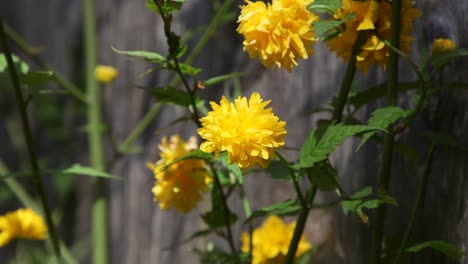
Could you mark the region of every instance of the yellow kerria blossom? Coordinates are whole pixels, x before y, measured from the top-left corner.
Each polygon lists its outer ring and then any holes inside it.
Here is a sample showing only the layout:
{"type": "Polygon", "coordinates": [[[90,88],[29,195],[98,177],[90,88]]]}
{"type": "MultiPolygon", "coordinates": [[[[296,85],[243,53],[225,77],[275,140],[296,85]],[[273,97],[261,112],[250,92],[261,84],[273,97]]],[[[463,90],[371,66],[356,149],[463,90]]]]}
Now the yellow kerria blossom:
{"type": "Polygon", "coordinates": [[[284,144],[283,138],[288,134],[285,129],[286,123],[273,114],[271,108],[264,109],[271,101],[264,101],[257,92],[253,93],[248,102],[246,97],[238,97],[232,104],[223,96],[219,106],[214,102],[209,102],[214,110],[209,112],[207,116],[200,119],[202,127],[197,130],[199,134],[205,141],[201,144],[200,149],[208,153],[215,152],[216,157],[222,151],[227,151],[229,163],[237,163],[244,172],[249,168],[253,167],[257,164],[264,168],[268,166],[271,158],[275,157],[274,151],[280,149],[284,144]]]}
{"type": "MultiPolygon", "coordinates": [[[[262,264],[283,263],[285,257],[288,251],[290,243],[294,233],[295,223],[286,224],[278,217],[273,215],[268,217],[260,228],[254,229],[253,234],[252,243],[253,247],[252,252],[252,264],[262,264]]],[[[303,235],[299,242],[296,253],[296,257],[301,255],[312,248],[311,244],[307,240],[303,235]]],[[[241,238],[242,242],[242,251],[247,253],[249,252],[250,238],[249,234],[244,231],[241,238]]]]}
{"type": "Polygon", "coordinates": [[[432,47],[432,58],[434,59],[441,56],[454,51],[457,49],[456,45],[452,40],[443,38],[439,38],[434,40],[432,47]]]}
{"type": "MultiPolygon", "coordinates": [[[[354,12],[356,16],[348,20],[345,25],[345,30],[336,37],[327,42],[327,46],[334,51],[348,63],[351,56],[353,46],[357,39],[359,32],[365,30],[369,30],[367,39],[362,46],[360,51],[357,55],[356,67],[362,72],[367,73],[370,65],[375,64],[385,70],[388,62],[390,49],[378,36],[390,41],[391,29],[391,4],[387,1],[382,0],[379,2],[372,0],[368,0],[364,2],[349,0],[343,0],[343,4],[335,16],[336,19],[342,19],[348,14],[354,12]]],[[[414,39],[410,36],[413,30],[413,22],[421,16],[421,12],[413,8],[414,2],[407,0],[403,0],[401,12],[400,45],[399,49],[409,55],[410,50],[410,46],[414,39]]]]}
{"type": "Polygon", "coordinates": [[[315,42],[315,36],[311,24],[319,19],[318,15],[312,13],[306,9],[307,5],[314,0],[273,0],[271,4],[260,1],[254,2],[246,0],[247,5],[240,7],[242,10],[237,22],[240,23],[237,29],[239,33],[244,35],[245,41],[243,42],[244,48],[251,58],[258,57],[262,63],[267,67],[273,67],[276,69],[283,67],[290,72],[293,66],[297,66],[296,58],[305,59],[314,52],[311,47],[315,42]]]}
{"type": "Polygon", "coordinates": [[[114,68],[114,67],[102,65],[97,65],[95,71],[95,78],[100,82],[105,83],[109,83],[111,82],[117,77],[118,73],[117,69],[114,68]]]}
{"type": "Polygon", "coordinates": [[[206,163],[202,160],[189,159],[177,162],[165,168],[168,164],[179,158],[184,156],[197,149],[198,145],[195,137],[190,137],[187,142],[183,141],[179,135],[172,135],[168,141],[166,137],[162,137],[162,142],[159,146],[161,159],[155,163],[147,163],[147,167],[152,170],[157,181],[152,190],[154,194],[154,200],[159,202],[159,207],[164,210],[174,207],[178,212],[185,213],[194,208],[201,199],[201,194],[209,189],[207,185],[212,182],[212,178],[207,171],[206,167],[206,163]]]}
{"type": "Polygon", "coordinates": [[[42,217],[30,209],[19,209],[15,211],[7,213],[4,215],[0,216],[0,247],[4,246],[14,239],[18,238],[23,239],[40,240],[44,240],[46,237],[47,227],[42,217]]]}

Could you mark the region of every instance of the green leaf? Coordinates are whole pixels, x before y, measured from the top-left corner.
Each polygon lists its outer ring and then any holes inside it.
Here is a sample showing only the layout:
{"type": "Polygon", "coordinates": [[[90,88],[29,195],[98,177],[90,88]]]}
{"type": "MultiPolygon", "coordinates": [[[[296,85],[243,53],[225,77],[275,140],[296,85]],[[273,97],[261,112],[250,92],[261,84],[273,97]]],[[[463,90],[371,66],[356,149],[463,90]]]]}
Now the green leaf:
{"type": "Polygon", "coordinates": [[[319,141],[317,143],[316,134],[316,130],[312,130],[302,149],[300,154],[299,163],[292,167],[297,169],[302,168],[312,167],[315,163],[326,159],[331,152],[334,151],[335,147],[343,143],[345,139],[346,139],[358,133],[376,129],[368,126],[357,125],[353,125],[349,126],[341,124],[336,124],[328,127],[319,141]]]}
{"type": "MultiPolygon", "coordinates": [[[[15,68],[18,74],[25,74],[29,72],[29,65],[23,61],[19,59],[16,55],[12,54],[12,59],[15,66],[15,68]]],[[[5,54],[4,53],[0,53],[0,73],[6,72],[8,68],[8,65],[5,54]]]]}
{"type": "Polygon", "coordinates": [[[117,177],[109,174],[100,170],[94,168],[88,167],[83,166],[79,164],[75,164],[70,167],[59,171],[57,172],[60,174],[71,174],[84,175],[96,177],[110,178],[115,179],[122,179],[119,177],[117,177]]]}
{"type": "Polygon", "coordinates": [[[119,50],[114,47],[111,48],[116,52],[120,54],[125,55],[136,57],[141,57],[154,62],[158,63],[162,63],[166,61],[166,58],[158,53],[154,52],[146,51],[123,51],[119,50]]]}
{"type": "Polygon", "coordinates": [[[316,185],[318,189],[325,191],[330,191],[334,190],[338,188],[337,175],[336,169],[331,166],[327,159],[316,164],[312,167],[306,169],[308,175],[311,182],[316,185]]]}
{"type": "Polygon", "coordinates": [[[229,172],[233,174],[239,184],[243,184],[243,179],[244,179],[242,170],[240,168],[237,163],[229,164],[228,157],[228,155],[227,154],[225,155],[219,155],[217,159],[219,160],[228,168],[229,172]]]}
{"type": "Polygon", "coordinates": [[[321,38],[326,37],[324,36],[328,33],[336,34],[336,32],[332,32],[333,29],[336,29],[345,23],[350,19],[356,17],[356,13],[348,13],[343,19],[335,20],[320,20],[313,23],[312,25],[314,29],[315,34],[321,38]]]}
{"type": "MultiPolygon", "coordinates": [[[[218,228],[221,227],[226,226],[225,215],[225,210],[228,210],[221,207],[213,209],[213,210],[202,215],[201,216],[201,217],[206,224],[212,229],[218,228]]],[[[237,220],[237,215],[229,211],[229,225],[230,225],[234,224],[237,220]]]]}
{"type": "Polygon", "coordinates": [[[342,200],[340,203],[344,213],[346,215],[351,211],[355,213],[365,224],[368,220],[368,216],[363,213],[363,209],[375,209],[384,203],[396,206],[398,204],[394,198],[387,194],[381,194],[379,198],[375,199],[369,198],[372,193],[372,187],[367,187],[354,194],[348,199],[342,200]]]}
{"type": "Polygon", "coordinates": [[[194,252],[198,255],[199,263],[204,264],[234,264],[247,263],[248,259],[248,253],[241,253],[232,255],[217,247],[210,243],[208,243],[206,250],[194,249],[194,252]]]}
{"type": "Polygon", "coordinates": [[[181,8],[185,0],[166,0],[162,1],[158,0],[147,0],[146,6],[151,10],[161,15],[160,10],[154,1],[158,1],[161,2],[160,6],[163,13],[165,15],[169,13],[179,11],[181,8]]]}
{"type": "Polygon", "coordinates": [[[288,165],[283,162],[279,160],[273,160],[270,164],[266,169],[274,179],[289,181],[291,180],[288,165]]]}
{"type": "Polygon", "coordinates": [[[20,81],[30,86],[35,86],[43,84],[56,79],[55,76],[54,72],[50,71],[40,71],[36,72],[32,72],[25,74],[23,74],[19,75],[19,77],[20,81]]]}
{"type": "Polygon", "coordinates": [[[224,81],[231,78],[243,75],[245,73],[239,72],[235,72],[233,73],[227,74],[214,77],[202,82],[202,85],[207,86],[213,85],[224,81]]]}
{"type": "MultiPolygon", "coordinates": [[[[181,71],[184,74],[193,75],[191,76],[197,75],[200,71],[201,73],[202,69],[196,68],[191,66],[187,64],[182,63],[178,63],[181,71]]],[[[167,69],[175,69],[175,64],[172,62],[169,63],[170,67],[170,68],[167,69]]]]}
{"type": "MultiPolygon", "coordinates": [[[[367,90],[358,93],[348,98],[348,102],[353,105],[357,109],[358,109],[370,102],[386,96],[387,94],[387,85],[388,84],[384,83],[377,86],[367,90]]],[[[420,88],[420,83],[416,82],[410,82],[408,83],[399,83],[397,90],[399,92],[403,92],[414,89],[420,88]]]]}
{"type": "MultiPolygon", "coordinates": [[[[187,92],[179,90],[172,88],[157,88],[155,89],[149,89],[149,90],[154,97],[155,97],[158,102],[163,103],[173,104],[185,107],[187,107],[191,105],[191,95],[187,92]]],[[[200,99],[197,95],[193,95],[196,104],[200,103],[200,99]]]]}
{"type": "MultiPolygon", "coordinates": [[[[371,114],[371,118],[368,121],[368,126],[374,127],[383,130],[387,129],[389,125],[393,123],[399,119],[407,116],[412,110],[406,111],[396,106],[390,106],[388,107],[380,108],[375,111],[371,114]]],[[[357,152],[377,131],[378,130],[372,131],[363,134],[362,139],[360,145],[356,149],[357,152]]]]}
{"type": "Polygon", "coordinates": [[[463,146],[452,137],[446,134],[443,134],[431,132],[427,132],[423,134],[430,139],[429,140],[434,144],[439,145],[444,145],[452,147],[459,150],[467,152],[468,151],[468,147],[463,146]]]}
{"type": "Polygon", "coordinates": [[[288,199],[288,200],[269,206],[253,211],[250,217],[247,218],[244,223],[248,223],[255,219],[255,218],[262,217],[267,215],[276,214],[281,214],[281,212],[287,211],[288,207],[294,206],[297,202],[294,200],[288,199]]]}
{"type": "Polygon", "coordinates": [[[315,247],[305,252],[299,256],[297,258],[294,262],[294,264],[307,264],[314,263],[313,259],[317,252],[317,250],[315,247]]]}
{"type": "Polygon", "coordinates": [[[334,11],[338,10],[342,5],[342,0],[316,0],[310,4],[307,8],[309,11],[313,11],[319,13],[328,13],[332,14],[336,13],[334,11]]]}
{"type": "Polygon", "coordinates": [[[456,260],[456,259],[465,255],[465,253],[457,248],[457,247],[445,241],[439,240],[431,240],[433,241],[428,241],[414,245],[404,250],[407,252],[415,253],[420,251],[425,248],[429,247],[438,251],[450,258],[456,260]]]}
{"type": "Polygon", "coordinates": [[[468,49],[459,49],[455,51],[454,51],[439,57],[433,60],[433,64],[435,68],[439,68],[444,66],[446,65],[455,59],[459,57],[466,56],[468,56],[468,49]]]}
{"type": "Polygon", "coordinates": [[[191,152],[186,155],[179,158],[165,165],[164,170],[176,163],[184,160],[193,159],[200,159],[208,161],[213,159],[213,154],[211,153],[206,153],[198,149],[191,152]]]}

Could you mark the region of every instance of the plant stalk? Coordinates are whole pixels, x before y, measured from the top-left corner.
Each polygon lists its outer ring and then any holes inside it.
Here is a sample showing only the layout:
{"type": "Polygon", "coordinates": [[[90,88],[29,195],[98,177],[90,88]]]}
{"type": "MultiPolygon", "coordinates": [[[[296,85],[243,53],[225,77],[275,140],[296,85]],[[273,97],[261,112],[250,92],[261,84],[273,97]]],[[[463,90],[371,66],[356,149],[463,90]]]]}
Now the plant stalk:
{"type": "MultiPolygon", "coordinates": [[[[389,133],[385,134],[384,139],[381,173],[379,179],[379,193],[387,193],[389,185],[393,152],[394,138],[395,134],[393,130],[393,125],[390,125],[388,129],[389,133]]],[[[384,204],[377,208],[376,213],[372,227],[372,242],[370,256],[370,264],[379,264],[380,262],[381,251],[384,228],[386,205],[384,204]]],[[[391,49],[389,59],[389,64],[387,88],[387,97],[388,105],[395,106],[397,102],[398,66],[398,61],[399,57],[398,53],[391,49]]],[[[401,0],[392,0],[392,7],[391,30],[391,45],[399,49],[400,37],[400,26],[401,8],[402,4],[401,0]]]]}
{"type": "Polygon", "coordinates": [[[28,118],[26,111],[26,106],[23,97],[18,77],[9,47],[7,41],[4,29],[3,19],[0,18],[0,36],[8,66],[9,71],[14,90],[16,102],[18,106],[22,124],[23,132],[32,169],[32,180],[39,196],[43,211],[45,215],[48,230],[52,243],[53,251],[59,261],[61,257],[59,242],[56,233],[47,199],[44,188],[43,181],[39,168],[38,161],[35,151],[35,149],[28,118]]]}
{"type": "Polygon", "coordinates": [[[293,264],[294,262],[298,246],[302,236],[305,226],[309,212],[309,208],[313,201],[317,192],[317,187],[311,183],[309,187],[310,192],[309,192],[307,197],[308,207],[303,207],[300,213],[294,230],[293,237],[289,246],[288,252],[285,258],[284,264],[293,264]]]}
{"type": "MultiPolygon", "coordinates": [[[[94,72],[97,62],[96,18],[95,13],[95,0],[83,0],[84,37],[85,41],[85,73],[88,103],[89,102],[87,115],[88,119],[88,131],[90,158],[91,166],[99,170],[105,169],[102,134],[101,129],[101,113],[102,109],[101,100],[101,91],[94,76],[94,72]]],[[[104,264],[108,263],[108,249],[107,214],[107,199],[105,193],[105,187],[104,180],[99,178],[94,178],[92,184],[94,196],[92,208],[92,232],[93,254],[92,259],[95,264],[104,264]]]]}

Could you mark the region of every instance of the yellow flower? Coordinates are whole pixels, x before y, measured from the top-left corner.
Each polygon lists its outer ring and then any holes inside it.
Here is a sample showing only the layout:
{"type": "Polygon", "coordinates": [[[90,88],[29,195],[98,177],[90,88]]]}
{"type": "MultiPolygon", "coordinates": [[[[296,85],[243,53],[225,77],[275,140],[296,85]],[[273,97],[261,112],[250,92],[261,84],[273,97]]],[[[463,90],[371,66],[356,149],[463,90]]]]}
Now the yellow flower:
{"type": "Polygon", "coordinates": [[[181,157],[186,155],[199,148],[195,137],[191,137],[186,143],[181,139],[179,135],[173,135],[168,141],[166,137],[163,137],[162,142],[159,146],[161,159],[155,163],[147,163],[147,167],[152,170],[157,181],[152,190],[154,194],[154,200],[159,202],[159,207],[164,210],[174,207],[178,212],[185,213],[194,208],[201,199],[201,194],[209,189],[207,185],[213,180],[206,169],[206,163],[202,160],[191,159],[180,161],[171,165],[165,169],[166,165],[181,157]]]}
{"type": "Polygon", "coordinates": [[[271,101],[264,101],[257,92],[253,93],[248,102],[246,97],[238,97],[234,104],[229,102],[223,95],[220,105],[210,101],[213,111],[208,112],[208,116],[201,118],[202,128],[196,130],[205,141],[201,144],[200,149],[205,152],[209,153],[214,152],[216,157],[221,151],[227,151],[228,155],[229,163],[237,163],[241,169],[245,172],[248,168],[253,167],[257,164],[264,168],[268,167],[271,158],[275,157],[274,151],[280,149],[284,144],[283,137],[287,136],[287,131],[283,128],[287,125],[273,114],[271,108],[264,109],[271,101]]]}
{"type": "Polygon", "coordinates": [[[15,211],[7,213],[7,214],[0,216],[0,247],[6,245],[12,240],[16,238],[36,240],[44,240],[46,237],[47,227],[43,220],[41,216],[40,216],[30,209],[19,209],[15,211]]]}
{"type": "Polygon", "coordinates": [[[275,70],[284,66],[290,72],[293,66],[297,66],[296,58],[305,59],[314,52],[311,47],[315,42],[315,34],[312,29],[311,24],[320,18],[316,14],[312,13],[306,9],[307,5],[313,0],[273,0],[271,4],[266,4],[261,1],[253,2],[246,0],[247,5],[240,7],[242,10],[237,22],[240,23],[237,29],[239,33],[244,35],[245,39],[243,43],[244,49],[249,55],[252,58],[258,57],[265,66],[270,68],[274,66],[275,70]]]}
{"type": "Polygon", "coordinates": [[[456,44],[451,40],[449,39],[439,38],[434,40],[432,47],[432,58],[434,59],[441,56],[454,51],[457,49],[456,44]]]}
{"type": "MultiPolygon", "coordinates": [[[[296,223],[284,224],[280,217],[274,216],[269,216],[265,221],[261,227],[254,230],[253,233],[252,243],[253,247],[252,254],[252,264],[259,264],[282,263],[288,251],[289,245],[293,236],[295,225],[296,223]]],[[[303,235],[299,242],[298,247],[296,252],[296,256],[299,256],[311,249],[311,245],[303,235]]],[[[242,242],[242,251],[247,253],[249,252],[250,238],[249,234],[244,231],[241,238],[242,242]]]]}
{"type": "Polygon", "coordinates": [[[102,65],[97,65],[95,71],[95,76],[98,81],[104,83],[109,83],[111,82],[117,77],[118,73],[117,69],[114,68],[114,67],[102,65]]]}
{"type": "MultiPolygon", "coordinates": [[[[327,42],[327,46],[334,51],[347,62],[349,62],[354,44],[360,31],[369,30],[368,36],[356,58],[357,59],[356,66],[362,72],[367,73],[370,65],[375,64],[385,70],[387,65],[390,51],[389,47],[385,45],[383,41],[379,39],[378,35],[387,40],[390,40],[391,30],[391,4],[387,1],[382,0],[378,2],[374,0],[368,0],[364,2],[349,0],[343,0],[343,5],[337,12],[335,19],[342,19],[348,14],[354,12],[357,17],[347,20],[345,27],[346,29],[336,37],[327,42]]],[[[413,21],[421,16],[421,12],[413,8],[414,2],[407,0],[403,0],[401,14],[400,43],[400,50],[406,53],[410,53],[410,46],[414,39],[410,36],[413,30],[413,21]]]]}

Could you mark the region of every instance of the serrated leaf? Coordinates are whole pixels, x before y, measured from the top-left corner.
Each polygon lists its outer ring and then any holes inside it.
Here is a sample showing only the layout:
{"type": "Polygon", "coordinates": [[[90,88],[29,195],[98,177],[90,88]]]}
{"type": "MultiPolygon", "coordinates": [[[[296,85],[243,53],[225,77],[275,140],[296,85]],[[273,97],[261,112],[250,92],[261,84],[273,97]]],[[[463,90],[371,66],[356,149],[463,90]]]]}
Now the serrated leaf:
{"type": "Polygon", "coordinates": [[[136,57],[141,57],[152,61],[157,63],[161,63],[166,61],[166,58],[158,53],[154,52],[146,51],[125,51],[119,50],[114,47],[112,47],[113,51],[114,51],[120,54],[125,55],[136,57]]]}
{"type": "Polygon", "coordinates": [[[31,86],[35,86],[39,85],[55,80],[55,76],[54,72],[50,71],[39,71],[37,72],[31,72],[24,74],[19,75],[19,78],[21,82],[26,84],[27,85],[31,86]]]}
{"type": "MultiPolygon", "coordinates": [[[[180,10],[185,0],[167,0],[163,1],[160,1],[161,3],[161,9],[164,15],[169,14],[167,13],[175,12],[180,10]]],[[[159,14],[161,14],[160,10],[154,1],[158,1],[160,0],[147,0],[146,6],[151,10],[159,14]]]]}
{"type": "Polygon", "coordinates": [[[199,159],[208,161],[213,159],[213,154],[211,153],[206,153],[198,149],[191,152],[186,155],[179,158],[165,165],[163,169],[165,170],[166,169],[172,165],[176,163],[184,160],[193,159],[199,159]]]}
{"type": "Polygon", "coordinates": [[[338,10],[342,5],[342,0],[315,0],[315,1],[308,5],[307,10],[312,11],[319,13],[329,13],[334,14],[335,12],[334,11],[338,10]]]}
{"type": "Polygon", "coordinates": [[[245,73],[239,72],[235,72],[233,73],[227,74],[214,77],[202,82],[202,85],[207,86],[216,84],[224,81],[231,78],[243,75],[245,73]]]}
{"type": "Polygon", "coordinates": [[[433,64],[435,68],[439,68],[444,66],[446,65],[455,59],[464,56],[468,56],[468,49],[458,49],[458,50],[451,52],[436,58],[436,59],[433,60],[433,64]]]}
{"type": "Polygon", "coordinates": [[[313,23],[312,25],[315,33],[317,37],[323,38],[326,34],[339,27],[345,23],[350,19],[356,17],[356,13],[348,13],[343,19],[335,20],[320,20],[313,23]]]}
{"type": "Polygon", "coordinates": [[[327,159],[316,164],[312,167],[306,169],[308,175],[311,182],[319,189],[323,191],[330,191],[335,190],[338,186],[336,169],[333,168],[328,161],[327,159]]]}
{"type": "Polygon", "coordinates": [[[425,248],[429,247],[438,251],[450,258],[455,260],[456,259],[465,255],[465,253],[452,244],[448,242],[440,240],[431,240],[433,241],[428,241],[414,245],[404,250],[407,252],[415,253],[420,251],[425,248]]]}
{"type": "Polygon", "coordinates": [[[60,174],[74,174],[91,176],[95,177],[99,177],[117,179],[122,179],[119,177],[117,177],[109,174],[100,170],[90,167],[86,167],[79,164],[75,164],[70,167],[59,171],[57,172],[60,174]]]}
{"type": "MultiPolygon", "coordinates": [[[[388,107],[380,108],[376,110],[371,114],[371,118],[368,121],[368,126],[374,127],[383,130],[387,129],[388,126],[398,120],[398,119],[406,117],[412,110],[406,111],[396,106],[390,106],[388,107]]],[[[361,142],[355,151],[358,151],[378,130],[372,131],[363,134],[361,142]]]]}
{"type": "Polygon", "coordinates": [[[298,169],[311,167],[317,162],[324,160],[328,157],[328,154],[334,151],[335,147],[343,143],[345,139],[346,139],[358,133],[371,130],[375,130],[375,128],[367,126],[357,125],[353,125],[349,126],[341,124],[336,124],[328,127],[318,143],[316,137],[317,137],[315,129],[311,132],[302,149],[300,154],[299,163],[292,167],[298,169]]]}
{"type": "MultiPolygon", "coordinates": [[[[149,89],[149,90],[154,97],[155,97],[158,102],[163,103],[175,104],[176,105],[187,107],[191,105],[191,95],[188,93],[184,91],[179,90],[172,88],[158,88],[154,89],[149,89]]],[[[195,104],[201,103],[200,102],[200,98],[196,95],[192,95],[194,96],[195,104]]]]}
{"type": "Polygon", "coordinates": [[[288,207],[293,206],[297,203],[296,202],[295,200],[288,199],[288,200],[269,206],[253,211],[251,215],[246,219],[244,223],[248,223],[257,218],[260,217],[273,214],[279,214],[284,211],[287,210],[288,207]]]}

